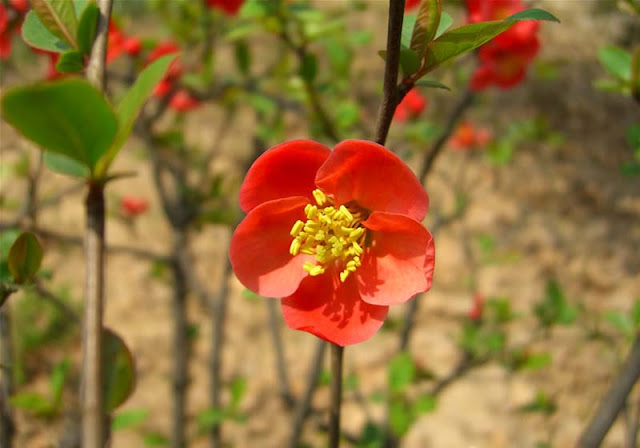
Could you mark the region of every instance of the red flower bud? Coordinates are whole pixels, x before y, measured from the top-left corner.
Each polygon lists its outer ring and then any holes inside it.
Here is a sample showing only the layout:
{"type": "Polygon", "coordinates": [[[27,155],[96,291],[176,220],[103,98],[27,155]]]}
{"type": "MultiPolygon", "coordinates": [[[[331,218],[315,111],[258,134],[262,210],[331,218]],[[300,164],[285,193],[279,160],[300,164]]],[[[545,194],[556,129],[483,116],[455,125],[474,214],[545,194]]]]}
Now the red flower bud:
{"type": "Polygon", "coordinates": [[[200,101],[191,95],[188,90],[184,89],[180,89],[173,95],[170,101],[169,106],[173,109],[177,111],[182,112],[188,111],[198,107],[200,105],[200,101]]]}
{"type": "Polygon", "coordinates": [[[124,216],[131,218],[141,214],[147,210],[149,206],[148,202],[145,198],[141,198],[130,196],[124,196],[121,200],[120,208],[124,216]]]}

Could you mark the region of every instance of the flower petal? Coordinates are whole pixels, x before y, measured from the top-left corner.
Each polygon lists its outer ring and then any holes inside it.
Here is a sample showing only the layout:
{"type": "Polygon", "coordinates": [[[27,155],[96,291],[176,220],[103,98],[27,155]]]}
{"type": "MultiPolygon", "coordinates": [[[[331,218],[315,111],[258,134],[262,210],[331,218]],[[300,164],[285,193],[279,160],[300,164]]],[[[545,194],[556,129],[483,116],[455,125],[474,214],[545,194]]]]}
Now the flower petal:
{"type": "Polygon", "coordinates": [[[229,250],[229,256],[234,272],[242,284],[259,295],[270,297],[281,297],[290,295],[297,289],[302,279],[309,274],[303,270],[303,263],[314,258],[308,255],[292,256],[289,252],[291,241],[290,231],[296,220],[305,220],[304,207],[309,201],[301,196],[266,202],[253,209],[237,227],[232,237],[229,250]]]}
{"type": "Polygon", "coordinates": [[[375,212],[362,224],[367,228],[372,242],[362,257],[362,264],[355,272],[358,282],[358,286],[362,299],[370,304],[387,306],[403,303],[415,295],[430,289],[433,275],[435,252],[432,235],[421,223],[405,216],[379,212],[375,212]]]}
{"type": "Polygon", "coordinates": [[[321,275],[313,277],[309,276],[302,281],[298,290],[292,295],[282,299],[281,305],[285,322],[290,328],[308,332],[328,341],[341,346],[356,344],[365,341],[374,335],[382,325],[387,314],[388,307],[368,304],[361,299],[354,278],[349,278],[343,283],[339,281],[336,270],[331,270],[321,275]]]}
{"type": "Polygon", "coordinates": [[[239,202],[242,209],[247,212],[260,204],[271,200],[294,196],[305,196],[312,200],[311,193],[316,187],[314,183],[317,170],[325,161],[330,153],[330,149],[323,145],[310,140],[294,140],[276,146],[266,151],[253,163],[246,176],[241,188],[239,202]]]}
{"type": "Polygon", "coordinates": [[[316,179],[317,186],[329,194],[333,194],[337,204],[343,204],[354,199],[362,208],[406,215],[419,221],[423,219],[428,209],[429,199],[423,187],[409,167],[398,157],[386,148],[373,142],[358,140],[346,140],[337,145],[327,160],[319,169],[316,179]]]}

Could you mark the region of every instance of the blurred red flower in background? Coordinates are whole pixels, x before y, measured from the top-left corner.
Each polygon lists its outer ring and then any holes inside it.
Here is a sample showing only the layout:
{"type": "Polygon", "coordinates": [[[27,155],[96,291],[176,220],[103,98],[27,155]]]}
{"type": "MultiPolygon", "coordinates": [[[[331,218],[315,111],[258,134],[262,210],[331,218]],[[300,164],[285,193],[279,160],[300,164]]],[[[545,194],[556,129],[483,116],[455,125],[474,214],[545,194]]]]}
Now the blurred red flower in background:
{"type": "MultiPolygon", "coordinates": [[[[524,80],[528,64],[534,59],[539,50],[540,44],[537,34],[539,27],[539,23],[535,21],[520,21],[493,39],[478,50],[478,56],[479,64],[472,76],[470,84],[473,90],[481,90],[493,85],[506,89],[517,85],[524,80]]],[[[468,18],[471,23],[486,21],[501,20],[524,9],[523,5],[521,0],[467,0],[468,18]]]]}
{"type": "Polygon", "coordinates": [[[472,306],[468,313],[468,317],[471,321],[478,322],[482,319],[485,301],[485,297],[477,292],[473,297],[473,301],[472,306]]]}
{"type": "Polygon", "coordinates": [[[200,105],[200,101],[196,98],[186,89],[180,89],[173,95],[168,105],[173,109],[182,112],[188,111],[196,108],[200,105]]]}
{"type": "Polygon", "coordinates": [[[123,54],[128,54],[135,57],[141,50],[141,42],[139,38],[126,36],[115,22],[112,19],[109,24],[108,37],[108,43],[106,59],[107,64],[113,61],[123,54]]]}
{"type": "Polygon", "coordinates": [[[389,306],[402,303],[431,287],[435,252],[432,236],[421,223],[428,209],[429,197],[410,168],[388,149],[369,141],[349,140],[340,143],[332,150],[314,141],[298,140],[279,145],[267,151],[252,165],[242,185],[239,201],[247,215],[234,232],[230,245],[229,256],[237,278],[250,290],[265,297],[280,297],[284,320],[290,328],[305,331],[341,346],[359,343],[368,339],[382,326],[389,306]]]}
{"type": "Polygon", "coordinates": [[[145,198],[141,198],[132,196],[125,196],[121,198],[120,208],[121,212],[125,217],[132,218],[141,214],[147,211],[149,204],[145,198]]]}
{"type": "Polygon", "coordinates": [[[420,5],[421,0],[406,0],[405,3],[405,13],[408,12],[409,12],[414,9],[420,5]]]}
{"type": "Polygon", "coordinates": [[[491,133],[489,130],[482,128],[476,128],[471,122],[465,121],[458,126],[451,138],[449,142],[454,149],[469,149],[484,145],[490,141],[492,137],[491,133]]]}
{"type": "Polygon", "coordinates": [[[221,10],[228,15],[232,16],[236,15],[242,6],[245,0],[207,0],[207,4],[209,7],[216,8],[221,10]]]}
{"type": "Polygon", "coordinates": [[[20,31],[23,19],[30,6],[26,0],[11,0],[7,3],[0,1],[0,60],[4,60],[8,59],[11,53],[12,45],[12,34],[20,31]]]}
{"type": "MultiPolygon", "coordinates": [[[[158,97],[164,97],[172,90],[174,85],[183,74],[184,68],[179,58],[177,58],[170,66],[166,75],[155,88],[153,94],[158,97]]],[[[165,55],[178,52],[180,49],[178,45],[171,41],[165,41],[157,45],[148,56],[147,65],[165,55]]]]}
{"type": "Polygon", "coordinates": [[[398,105],[394,113],[394,120],[401,122],[407,121],[408,119],[417,117],[424,109],[427,105],[427,100],[418,90],[414,88],[407,93],[403,99],[398,105]]]}

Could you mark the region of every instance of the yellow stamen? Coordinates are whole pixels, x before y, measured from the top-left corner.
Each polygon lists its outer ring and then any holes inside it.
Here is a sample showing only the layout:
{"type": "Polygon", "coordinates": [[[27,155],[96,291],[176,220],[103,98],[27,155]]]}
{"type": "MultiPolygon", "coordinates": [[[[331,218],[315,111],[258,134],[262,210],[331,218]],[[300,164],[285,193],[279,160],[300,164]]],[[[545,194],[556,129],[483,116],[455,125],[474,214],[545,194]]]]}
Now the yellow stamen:
{"type": "Polygon", "coordinates": [[[317,188],[312,193],[317,205],[307,204],[304,210],[307,218],[306,222],[296,221],[291,230],[291,235],[294,239],[290,247],[290,253],[294,256],[300,253],[308,255],[315,255],[316,264],[309,262],[304,263],[303,269],[312,276],[322,275],[331,263],[337,263],[344,268],[339,276],[343,283],[361,264],[360,256],[364,253],[363,245],[366,239],[366,229],[359,224],[363,218],[363,211],[354,207],[342,205],[336,209],[333,199],[317,188]]]}

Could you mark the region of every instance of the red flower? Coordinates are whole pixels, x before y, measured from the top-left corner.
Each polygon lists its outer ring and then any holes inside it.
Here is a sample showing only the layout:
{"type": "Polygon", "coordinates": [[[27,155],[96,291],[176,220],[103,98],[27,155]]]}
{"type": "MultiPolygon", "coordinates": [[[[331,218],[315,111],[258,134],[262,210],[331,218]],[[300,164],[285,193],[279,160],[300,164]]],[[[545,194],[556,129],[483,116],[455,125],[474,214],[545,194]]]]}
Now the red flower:
{"type": "MultiPolygon", "coordinates": [[[[473,90],[481,90],[493,84],[506,89],[517,85],[525,79],[527,66],[537,54],[540,46],[537,34],[539,23],[534,21],[522,21],[517,23],[480,48],[478,52],[479,65],[472,76],[470,85],[473,90]]],[[[473,23],[483,21],[500,20],[524,9],[521,0],[467,0],[469,21],[473,23]]]]}
{"type": "Polygon", "coordinates": [[[382,146],[367,141],[349,140],[340,143],[332,150],[314,141],[298,140],[278,145],[261,155],[249,170],[241,188],[239,202],[247,215],[235,231],[231,241],[229,255],[236,277],[249,289],[265,297],[282,297],[281,304],[285,321],[289,327],[308,332],[340,346],[355,344],[369,339],[382,325],[390,305],[400,304],[431,287],[435,251],[431,234],[420,224],[428,209],[429,197],[411,170],[394,154],[382,146]]]}
{"type": "Polygon", "coordinates": [[[141,198],[132,196],[124,196],[121,200],[120,208],[123,214],[127,217],[132,218],[139,215],[143,213],[147,210],[149,206],[148,202],[145,198],[141,198]]]}
{"type": "Polygon", "coordinates": [[[416,8],[420,5],[421,1],[422,0],[406,0],[405,3],[405,13],[410,11],[416,8]]]}
{"type": "Polygon", "coordinates": [[[142,44],[139,38],[135,37],[129,37],[124,40],[122,45],[125,52],[131,56],[135,56],[138,55],[142,48],[142,44]]]}
{"type": "Polygon", "coordinates": [[[423,111],[427,104],[427,100],[422,96],[418,90],[413,89],[408,92],[400,103],[396,108],[394,115],[394,119],[399,122],[403,122],[410,118],[415,118],[423,111]]]}
{"type": "Polygon", "coordinates": [[[29,4],[28,0],[10,0],[9,3],[11,7],[19,13],[22,14],[26,14],[29,9],[29,4]]]}
{"type": "Polygon", "coordinates": [[[184,89],[180,89],[173,95],[168,105],[173,109],[178,111],[183,112],[197,108],[200,104],[199,100],[191,95],[188,90],[184,89]]]}
{"type": "Polygon", "coordinates": [[[482,319],[483,312],[484,308],[485,299],[483,295],[477,293],[474,294],[472,307],[468,313],[468,317],[471,321],[478,322],[482,319]]]}
{"type": "MultiPolygon", "coordinates": [[[[183,66],[180,60],[176,59],[170,66],[165,77],[159,83],[154,90],[153,95],[159,97],[164,97],[171,91],[174,83],[181,77],[184,70],[183,66]]],[[[178,52],[180,49],[177,44],[170,41],[166,41],[157,45],[149,55],[147,62],[149,64],[159,58],[168,54],[178,52]]]]}
{"type": "Polygon", "coordinates": [[[207,0],[207,5],[212,8],[216,8],[221,10],[228,15],[233,16],[237,15],[238,11],[242,6],[245,0],[207,0]]]}
{"type": "Polygon", "coordinates": [[[476,128],[469,122],[465,121],[459,125],[450,140],[451,146],[455,149],[469,149],[486,144],[491,140],[491,134],[489,130],[481,128],[480,129],[476,128]]]}
{"type": "Polygon", "coordinates": [[[0,3],[0,59],[6,60],[10,56],[11,52],[11,42],[12,36],[11,36],[9,15],[4,5],[5,4],[0,3]]]}
{"type": "Polygon", "coordinates": [[[124,53],[134,56],[140,52],[141,48],[141,40],[135,37],[127,37],[112,19],[109,24],[108,37],[108,43],[106,61],[108,64],[124,53]]]}

